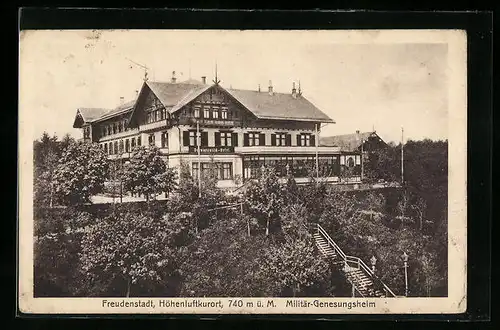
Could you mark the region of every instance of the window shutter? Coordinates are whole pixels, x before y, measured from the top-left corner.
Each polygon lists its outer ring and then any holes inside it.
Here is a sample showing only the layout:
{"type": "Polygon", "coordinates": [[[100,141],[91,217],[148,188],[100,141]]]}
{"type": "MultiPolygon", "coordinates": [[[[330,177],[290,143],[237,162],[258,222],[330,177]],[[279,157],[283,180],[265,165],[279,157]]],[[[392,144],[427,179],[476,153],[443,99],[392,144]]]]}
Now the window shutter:
{"type": "Polygon", "coordinates": [[[276,134],[271,134],[271,144],[272,146],[276,146],[276,134]]]}
{"type": "Polygon", "coordinates": [[[291,136],[290,134],[286,134],[286,138],[285,142],[286,146],[291,146],[291,136]]]}
{"type": "Polygon", "coordinates": [[[300,134],[297,134],[296,136],[296,140],[297,146],[301,146],[300,141],[300,134]]]}
{"type": "Polygon", "coordinates": [[[220,146],[221,144],[221,136],[220,132],[215,132],[215,146],[220,146]]]}
{"type": "Polygon", "coordinates": [[[311,146],[315,146],[315,135],[311,135],[310,138],[310,144],[311,146]]]}
{"type": "Polygon", "coordinates": [[[208,146],[208,132],[201,132],[201,146],[208,146]]]}
{"type": "Polygon", "coordinates": [[[258,134],[260,135],[259,140],[260,143],[258,144],[261,146],[265,146],[266,144],[265,138],[265,134],[263,133],[258,134]]]}
{"type": "Polygon", "coordinates": [[[244,146],[249,146],[249,137],[248,133],[244,133],[244,146]]]}
{"type": "Polygon", "coordinates": [[[189,133],[188,131],[184,131],[183,134],[183,145],[185,146],[189,146],[189,133]]]}
{"type": "Polygon", "coordinates": [[[236,146],[234,147],[238,146],[238,133],[232,133],[232,146],[236,146]]]}

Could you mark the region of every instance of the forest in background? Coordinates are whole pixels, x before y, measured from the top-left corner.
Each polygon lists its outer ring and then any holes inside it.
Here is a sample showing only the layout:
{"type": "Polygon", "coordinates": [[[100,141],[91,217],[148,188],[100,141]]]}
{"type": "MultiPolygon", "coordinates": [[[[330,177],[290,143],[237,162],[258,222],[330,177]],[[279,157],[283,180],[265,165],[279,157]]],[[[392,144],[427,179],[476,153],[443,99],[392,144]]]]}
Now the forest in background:
{"type": "MultiPolygon", "coordinates": [[[[60,139],[45,135],[34,143],[35,187],[35,235],[34,258],[35,296],[313,296],[350,296],[350,289],[338,270],[319,258],[309,228],[310,224],[319,223],[346,253],[360,257],[366,262],[373,256],[377,258],[376,273],[398,295],[404,294],[404,273],[401,255],[405,251],[409,256],[409,296],[447,296],[447,141],[408,141],[405,145],[405,187],[365,191],[339,192],[312,176],[306,185],[297,185],[291,176],[285,183],[279,183],[273,169],[264,169],[256,182],[250,183],[243,196],[243,208],[238,207],[209,212],[215,207],[239,202],[235,197],[226,195],[216,187],[214,175],[203,177],[200,198],[197,184],[185,166],[181,167],[179,185],[175,184],[175,173],[160,163],[158,149],[139,149],[135,151],[129,164],[118,173],[124,181],[124,190],[149,196],[147,202],[110,205],[89,205],[90,196],[104,190],[104,181],[113,174],[106,156],[98,146],[78,143],[69,137],[60,139]],[[153,197],[162,192],[170,193],[167,201],[156,201],[153,197]]],[[[372,180],[396,181],[400,174],[400,145],[391,145],[371,155],[365,165],[366,175],[372,180]]]]}

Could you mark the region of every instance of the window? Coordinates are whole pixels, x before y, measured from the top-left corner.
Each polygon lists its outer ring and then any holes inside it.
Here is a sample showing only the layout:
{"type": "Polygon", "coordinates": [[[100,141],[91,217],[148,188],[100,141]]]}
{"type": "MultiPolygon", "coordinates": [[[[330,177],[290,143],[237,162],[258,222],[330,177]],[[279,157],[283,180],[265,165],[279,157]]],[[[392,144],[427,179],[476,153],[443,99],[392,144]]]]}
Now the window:
{"type": "Polygon", "coordinates": [[[300,144],[298,145],[303,146],[310,146],[310,135],[302,134],[298,135],[300,136],[300,144]]]}
{"type": "Polygon", "coordinates": [[[135,148],[135,144],[136,142],[135,138],[132,138],[131,141],[131,149],[133,150],[135,148]]]}
{"type": "Polygon", "coordinates": [[[192,176],[193,178],[197,178],[198,176],[198,171],[199,169],[198,164],[199,166],[198,162],[193,162],[192,165],[192,176]]]}
{"type": "Polygon", "coordinates": [[[249,146],[255,146],[260,145],[260,134],[258,133],[248,133],[248,138],[249,146]]]}
{"type": "Polygon", "coordinates": [[[197,144],[196,131],[189,131],[189,146],[197,146],[197,144]]]}
{"type": "Polygon", "coordinates": [[[168,133],[166,132],[162,132],[161,137],[161,147],[164,148],[168,148],[168,133]]]}
{"type": "Polygon", "coordinates": [[[120,122],[121,123],[117,123],[118,129],[118,133],[122,132],[122,123],[120,122]]]}
{"type": "Polygon", "coordinates": [[[137,137],[137,146],[141,146],[141,137],[139,137],[141,136],[137,137]]]}
{"type": "Polygon", "coordinates": [[[290,135],[285,133],[276,133],[271,136],[271,145],[276,146],[286,146],[290,145],[290,135]]]}
{"type": "Polygon", "coordinates": [[[84,128],[84,138],[86,139],[90,138],[90,126],[89,128],[88,126],[84,128]]]}
{"type": "Polygon", "coordinates": [[[104,144],[104,151],[107,155],[108,151],[108,144],[106,144],[108,143],[104,144]]]}
{"type": "Polygon", "coordinates": [[[213,107],[212,110],[212,118],[214,119],[218,119],[219,115],[218,117],[219,113],[219,107],[213,107]]]}
{"type": "Polygon", "coordinates": [[[155,145],[155,136],[154,134],[150,134],[148,138],[148,142],[149,146],[151,146],[155,145]]]}
{"type": "Polygon", "coordinates": [[[108,151],[110,155],[113,154],[113,146],[112,142],[109,142],[109,147],[108,151]]]}
{"type": "Polygon", "coordinates": [[[195,106],[194,109],[194,116],[195,118],[199,118],[200,116],[200,108],[199,106],[195,106]]]}
{"type": "Polygon", "coordinates": [[[229,180],[233,178],[232,169],[232,163],[222,163],[222,166],[220,172],[220,178],[218,179],[225,180],[229,180]]]}
{"type": "Polygon", "coordinates": [[[221,110],[221,119],[228,119],[228,109],[225,107],[224,106],[221,110]]]}
{"type": "MultiPolygon", "coordinates": [[[[211,163],[205,162],[201,164],[201,175],[208,175],[211,171],[215,171],[212,173],[215,174],[218,180],[233,180],[233,167],[231,162],[223,163],[217,162],[211,163]]],[[[198,176],[199,164],[198,162],[192,162],[192,175],[195,179],[198,176]]]]}
{"type": "Polygon", "coordinates": [[[116,140],[114,143],[114,152],[112,153],[117,154],[119,153],[118,148],[118,143],[116,140]]]}
{"type": "Polygon", "coordinates": [[[126,152],[130,152],[130,142],[127,138],[127,140],[125,140],[125,150],[126,152]]]}
{"type": "Polygon", "coordinates": [[[353,157],[349,157],[347,160],[347,166],[350,167],[354,167],[354,162],[355,164],[353,157]]]}
{"type": "Polygon", "coordinates": [[[204,109],[204,113],[203,115],[205,119],[211,118],[210,117],[210,108],[208,106],[204,106],[203,109],[204,109]]]}
{"type": "Polygon", "coordinates": [[[223,146],[231,146],[232,144],[232,133],[230,132],[220,132],[220,145],[223,146]]]}
{"type": "Polygon", "coordinates": [[[124,152],[124,143],[122,139],[119,144],[119,150],[120,154],[124,152]]]}

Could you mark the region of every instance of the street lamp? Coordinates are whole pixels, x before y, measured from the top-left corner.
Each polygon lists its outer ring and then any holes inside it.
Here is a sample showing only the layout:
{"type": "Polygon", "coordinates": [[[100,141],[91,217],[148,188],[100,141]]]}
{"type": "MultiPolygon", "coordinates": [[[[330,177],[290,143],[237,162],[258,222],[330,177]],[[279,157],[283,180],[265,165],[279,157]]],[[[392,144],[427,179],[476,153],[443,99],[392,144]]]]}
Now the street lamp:
{"type": "Polygon", "coordinates": [[[378,259],[374,256],[372,256],[370,260],[372,268],[372,273],[375,274],[375,267],[377,260],[378,259]]]}
{"type": "Polygon", "coordinates": [[[407,298],[408,294],[408,275],[407,271],[408,265],[408,256],[405,251],[402,256],[402,258],[404,263],[405,277],[405,295],[407,298]]]}

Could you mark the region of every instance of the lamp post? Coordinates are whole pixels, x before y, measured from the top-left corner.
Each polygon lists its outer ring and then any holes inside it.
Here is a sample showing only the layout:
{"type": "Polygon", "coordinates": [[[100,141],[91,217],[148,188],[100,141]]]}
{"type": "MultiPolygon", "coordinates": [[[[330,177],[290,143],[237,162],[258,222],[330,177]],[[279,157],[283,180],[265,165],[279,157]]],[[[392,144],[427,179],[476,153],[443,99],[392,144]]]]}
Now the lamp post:
{"type": "Polygon", "coordinates": [[[372,273],[375,274],[375,267],[377,260],[378,259],[374,256],[372,256],[370,260],[372,268],[372,273]]]}
{"type": "Polygon", "coordinates": [[[405,295],[407,298],[408,294],[408,276],[407,272],[408,264],[408,256],[405,251],[402,256],[402,258],[404,263],[405,279],[405,295]]]}

